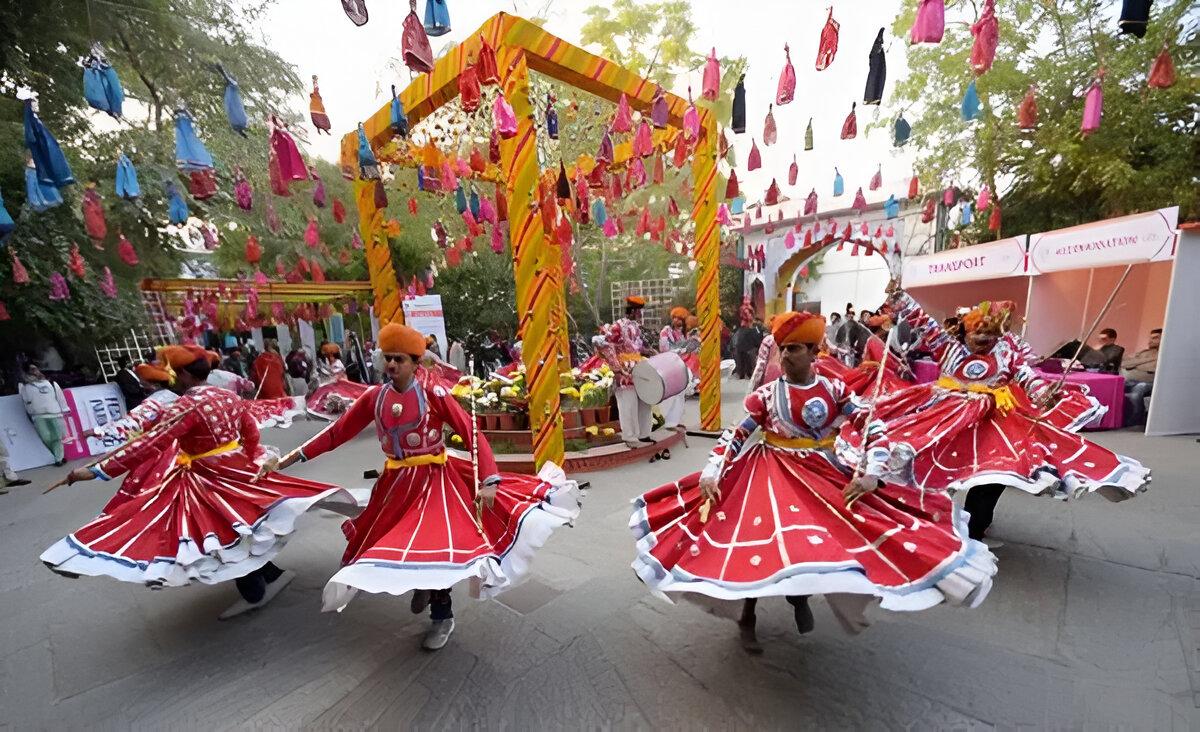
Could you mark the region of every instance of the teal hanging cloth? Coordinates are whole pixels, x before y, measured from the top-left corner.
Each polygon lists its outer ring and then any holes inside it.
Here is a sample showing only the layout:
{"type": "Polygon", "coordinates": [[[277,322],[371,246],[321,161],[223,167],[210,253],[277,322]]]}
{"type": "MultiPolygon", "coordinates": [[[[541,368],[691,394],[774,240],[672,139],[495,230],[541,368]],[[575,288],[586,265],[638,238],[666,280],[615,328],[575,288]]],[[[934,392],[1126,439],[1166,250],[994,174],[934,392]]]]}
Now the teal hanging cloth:
{"type": "Polygon", "coordinates": [[[407,116],[402,103],[398,96],[395,85],[391,85],[392,99],[390,110],[390,124],[393,131],[398,135],[403,138],[407,137],[409,126],[407,116]]]}
{"type": "Polygon", "coordinates": [[[968,85],[961,104],[961,116],[964,121],[970,121],[975,119],[979,116],[981,109],[981,103],[978,94],[975,80],[971,80],[968,85]]]}
{"type": "MultiPolygon", "coordinates": [[[[358,129],[359,144],[358,149],[358,159],[362,178],[369,180],[378,180],[380,176],[380,170],[378,162],[374,155],[366,136],[364,127],[360,122],[358,129]]],[[[418,169],[419,179],[419,186],[423,190],[422,170],[418,169]]]]}
{"type": "Polygon", "coordinates": [[[898,218],[900,206],[893,193],[884,204],[885,215],[887,219],[893,219],[898,218]]]}
{"type": "Polygon", "coordinates": [[[894,145],[901,148],[909,140],[911,133],[911,125],[900,115],[896,120],[894,124],[894,145]]]}
{"type": "Polygon", "coordinates": [[[35,165],[39,182],[60,188],[76,183],[69,165],[57,141],[42,123],[35,113],[32,99],[27,99],[25,103],[24,116],[24,140],[35,165]]]}
{"type": "Polygon", "coordinates": [[[424,19],[424,26],[428,36],[441,36],[451,32],[451,27],[449,13],[445,0],[427,0],[424,19]]]}
{"type": "Polygon", "coordinates": [[[216,68],[222,75],[226,84],[224,95],[224,105],[228,121],[231,127],[235,132],[243,137],[247,137],[246,132],[249,125],[248,115],[245,110],[239,87],[235,79],[221,65],[217,63],[216,68]]]}
{"type": "Polygon", "coordinates": [[[140,197],[140,187],[136,170],[127,156],[123,153],[118,156],[115,183],[115,191],[118,197],[128,200],[133,200],[140,197]]]}
{"type": "Polygon", "coordinates": [[[100,111],[106,112],[115,118],[121,118],[124,98],[124,91],[116,71],[107,60],[99,43],[95,43],[92,47],[89,55],[82,60],[84,96],[90,106],[100,111]]]}
{"type": "Polygon", "coordinates": [[[841,196],[844,192],[844,180],[837,168],[835,166],[835,176],[833,184],[833,196],[841,196]]]}
{"type": "Polygon", "coordinates": [[[177,225],[182,225],[186,223],[189,217],[189,212],[188,207],[177,186],[171,180],[166,183],[166,191],[168,199],[168,211],[170,223],[177,225]]]}
{"type": "Polygon", "coordinates": [[[26,181],[27,203],[34,211],[39,213],[64,203],[61,195],[55,186],[41,183],[38,179],[35,167],[28,164],[25,173],[26,181]]]}
{"type": "Polygon", "coordinates": [[[195,132],[192,118],[186,108],[180,107],[175,111],[175,126],[176,162],[179,169],[186,172],[213,170],[214,166],[213,158],[195,132]]]}
{"type": "Polygon", "coordinates": [[[745,201],[744,197],[738,196],[730,200],[730,212],[734,215],[739,215],[743,213],[745,201]]]}
{"type": "Polygon", "coordinates": [[[467,210],[467,202],[465,192],[460,182],[455,190],[455,202],[457,213],[460,215],[467,210]]]}
{"type": "Polygon", "coordinates": [[[481,204],[479,196],[473,185],[467,203],[472,215],[476,220],[480,219],[481,204]]]}
{"type": "Polygon", "coordinates": [[[0,245],[4,244],[15,228],[15,222],[6,209],[4,203],[2,194],[0,194],[0,245]]]}
{"type": "Polygon", "coordinates": [[[597,197],[592,204],[591,211],[593,220],[597,227],[603,227],[607,220],[607,213],[605,203],[603,199],[597,197]]]}

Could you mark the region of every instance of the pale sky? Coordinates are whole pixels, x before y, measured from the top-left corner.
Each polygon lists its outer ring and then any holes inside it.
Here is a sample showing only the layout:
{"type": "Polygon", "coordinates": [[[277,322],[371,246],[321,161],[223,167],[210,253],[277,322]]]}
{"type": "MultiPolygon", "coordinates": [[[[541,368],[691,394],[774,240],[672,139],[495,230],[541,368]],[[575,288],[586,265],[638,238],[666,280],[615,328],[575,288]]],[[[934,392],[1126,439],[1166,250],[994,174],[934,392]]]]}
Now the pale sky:
{"type": "MultiPolygon", "coordinates": [[[[747,57],[747,133],[731,136],[737,150],[739,179],[749,202],[759,199],[774,176],[786,196],[802,198],[815,186],[823,209],[849,205],[859,185],[871,201],[906,192],[912,158],[893,149],[890,128],[864,132],[878,107],[858,107],[858,138],[844,141],[838,136],[852,101],[862,102],[871,44],[880,27],[890,27],[901,0],[777,0],[731,3],[725,0],[692,0],[697,28],[696,51],[716,47],[719,56],[747,57]],[[775,112],[779,141],[771,147],[763,147],[761,135],[768,104],[774,100],[778,76],[784,66],[783,44],[789,44],[797,78],[796,99],[775,112]],[[830,67],[818,73],[814,66],[819,37],[830,4],[840,28],[838,53],[830,67]],[[744,171],[752,137],[757,139],[764,167],[750,174],[744,171]],[[875,197],[866,191],[870,176],[882,162],[884,187],[875,197]],[[831,196],[835,164],[845,179],[845,195],[835,201],[831,196]],[[803,135],[809,116],[813,117],[815,150],[803,152],[803,135]],[[787,171],[795,152],[801,170],[797,186],[787,187],[787,171]]],[[[399,79],[387,66],[388,58],[399,56],[401,24],[409,9],[404,0],[366,0],[370,21],[359,29],[345,16],[338,0],[281,0],[264,26],[268,44],[296,67],[307,86],[311,74],[319,75],[322,95],[335,132],[333,137],[309,138],[313,153],[334,162],[340,137],[389,100],[389,84],[402,88],[409,80],[406,68],[399,79]]],[[[449,41],[460,41],[498,11],[535,16],[546,4],[546,0],[448,0],[453,31],[431,41],[436,56],[449,41]]],[[[584,9],[599,0],[550,0],[547,30],[577,44],[584,9]]],[[[904,73],[906,41],[884,34],[889,75],[883,101],[887,103],[896,79],[904,73]]],[[[681,77],[674,92],[685,96],[688,83],[699,90],[700,72],[691,79],[681,77]]],[[[425,0],[418,0],[418,14],[423,17],[425,0]]]]}

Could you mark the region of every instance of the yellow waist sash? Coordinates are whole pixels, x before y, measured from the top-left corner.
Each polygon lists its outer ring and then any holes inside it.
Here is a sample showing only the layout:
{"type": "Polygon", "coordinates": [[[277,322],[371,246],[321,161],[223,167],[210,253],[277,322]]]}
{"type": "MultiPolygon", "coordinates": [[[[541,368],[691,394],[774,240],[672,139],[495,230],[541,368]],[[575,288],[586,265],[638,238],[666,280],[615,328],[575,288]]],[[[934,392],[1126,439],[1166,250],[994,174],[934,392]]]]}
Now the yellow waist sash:
{"type": "Polygon", "coordinates": [[[439,453],[419,455],[401,459],[387,458],[385,462],[385,469],[398,469],[423,465],[438,464],[445,464],[448,459],[448,454],[444,451],[439,453]]]}
{"type": "Polygon", "coordinates": [[[185,453],[178,455],[176,459],[176,464],[185,467],[190,466],[193,461],[218,455],[230,452],[240,448],[240,443],[237,439],[229,442],[203,453],[194,455],[185,453]]]}
{"type": "Polygon", "coordinates": [[[794,449],[821,449],[830,448],[835,445],[835,436],[831,436],[818,440],[806,437],[786,438],[771,432],[764,432],[764,438],[766,443],[771,446],[776,447],[794,449]]]}
{"type": "Polygon", "coordinates": [[[947,376],[940,376],[936,383],[938,387],[950,390],[992,395],[995,400],[996,406],[1002,413],[1006,413],[1017,406],[1017,402],[1009,385],[997,387],[991,387],[978,383],[964,383],[947,376]]]}
{"type": "Polygon", "coordinates": [[[618,354],[618,358],[623,362],[631,362],[629,363],[637,362],[643,359],[643,356],[639,353],[622,353],[618,354]]]}

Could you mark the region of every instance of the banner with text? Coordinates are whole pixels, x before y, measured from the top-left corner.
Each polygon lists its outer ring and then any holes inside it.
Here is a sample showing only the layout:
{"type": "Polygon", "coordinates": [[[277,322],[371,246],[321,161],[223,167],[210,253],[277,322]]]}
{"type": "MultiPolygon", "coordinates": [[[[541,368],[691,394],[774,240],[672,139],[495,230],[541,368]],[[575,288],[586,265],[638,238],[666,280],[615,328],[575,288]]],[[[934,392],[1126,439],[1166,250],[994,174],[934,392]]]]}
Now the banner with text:
{"type": "Polygon", "coordinates": [[[1175,256],[1176,230],[1179,207],[1172,207],[1034,235],[1030,237],[1029,255],[1031,272],[1035,274],[1074,269],[1084,269],[1134,263],[1170,260],[1175,256]]]}
{"type": "Polygon", "coordinates": [[[436,337],[441,355],[444,359],[448,352],[448,344],[446,335],[442,302],[440,295],[425,295],[410,297],[401,301],[406,325],[427,336],[432,335],[436,337]]]}
{"type": "Polygon", "coordinates": [[[905,288],[1027,275],[1026,252],[1026,236],[1019,236],[988,243],[939,252],[928,255],[904,258],[902,268],[902,284],[905,288]]]}

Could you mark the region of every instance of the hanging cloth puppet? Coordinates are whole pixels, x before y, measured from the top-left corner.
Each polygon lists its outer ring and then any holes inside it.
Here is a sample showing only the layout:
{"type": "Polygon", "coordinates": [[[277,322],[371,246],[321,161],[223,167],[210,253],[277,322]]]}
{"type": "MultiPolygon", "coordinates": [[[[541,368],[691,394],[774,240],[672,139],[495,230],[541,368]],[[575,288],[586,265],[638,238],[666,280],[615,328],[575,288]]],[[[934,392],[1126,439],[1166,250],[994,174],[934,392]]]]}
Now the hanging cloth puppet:
{"type": "Polygon", "coordinates": [[[484,85],[499,84],[499,77],[497,63],[494,50],[482,35],[480,37],[481,45],[478,58],[475,64],[476,71],[479,81],[484,85]]]}
{"type": "Polygon", "coordinates": [[[186,223],[189,217],[189,212],[187,204],[173,181],[166,182],[166,192],[168,200],[168,211],[170,224],[182,225],[186,223]]]}
{"type": "Polygon", "coordinates": [[[1034,86],[1031,84],[1018,108],[1017,117],[1019,128],[1026,131],[1036,129],[1038,122],[1038,109],[1034,86]]]}
{"type": "Polygon", "coordinates": [[[63,199],[57,187],[39,182],[36,170],[31,161],[25,169],[27,203],[33,211],[40,213],[62,204],[63,199]]]}
{"type": "Polygon", "coordinates": [[[964,94],[961,104],[961,116],[964,121],[970,121],[978,118],[981,110],[981,102],[976,87],[976,83],[973,78],[969,83],[964,94]]]}
{"type": "Polygon", "coordinates": [[[752,171],[761,167],[761,154],[754,140],[752,138],[752,147],[748,156],[747,163],[747,170],[752,171]]]}
{"type": "Polygon", "coordinates": [[[699,130],[700,132],[698,111],[692,99],[691,90],[689,85],[688,93],[689,104],[683,115],[682,122],[682,127],[685,138],[689,143],[694,142],[699,140],[699,130]]]}
{"type": "Polygon", "coordinates": [[[647,157],[653,153],[654,147],[652,132],[649,124],[643,119],[639,125],[631,146],[633,154],[642,158],[647,157]]]}
{"type": "Polygon", "coordinates": [[[115,70],[105,57],[102,49],[99,43],[94,43],[88,56],[83,59],[83,78],[84,96],[90,106],[100,111],[106,112],[115,118],[121,118],[124,93],[121,83],[115,70]]]}
{"type": "MultiPolygon", "coordinates": [[[[105,217],[103,203],[99,193],[93,184],[88,185],[82,197],[81,208],[86,232],[95,245],[104,241],[107,235],[107,223],[105,217]]],[[[101,244],[96,248],[102,248],[101,244]]]]}
{"type": "Polygon", "coordinates": [[[416,0],[409,0],[410,12],[403,22],[402,31],[402,57],[406,66],[416,73],[427,73],[433,70],[433,55],[427,33],[416,11],[416,0]]]}
{"type": "Polygon", "coordinates": [[[864,194],[861,187],[859,187],[856,192],[851,208],[861,215],[861,214],[867,207],[864,194]]]}
{"type": "Polygon", "coordinates": [[[246,137],[246,131],[249,125],[248,115],[245,110],[239,87],[235,79],[226,71],[222,65],[217,64],[217,70],[222,74],[226,85],[224,93],[224,105],[228,121],[232,129],[241,136],[246,137]]]}
{"type": "Polygon", "coordinates": [[[919,195],[919,178],[915,173],[910,180],[907,195],[908,201],[915,201],[919,195]]]}
{"type": "Polygon", "coordinates": [[[805,199],[803,215],[812,215],[816,214],[818,205],[818,196],[814,187],[805,199]]]}
{"type": "Polygon", "coordinates": [[[983,9],[978,20],[969,27],[974,39],[971,51],[970,62],[971,68],[977,76],[985,73],[992,67],[998,44],[998,23],[995,13],[995,0],[984,0],[983,9]]]}
{"type": "Polygon", "coordinates": [[[739,78],[734,90],[731,115],[731,122],[730,127],[735,134],[744,134],[746,127],[746,92],[744,83],[745,77],[743,73],[739,78]]]}
{"type": "Polygon", "coordinates": [[[476,68],[469,62],[461,71],[458,78],[458,88],[460,100],[460,105],[464,111],[470,113],[479,108],[481,101],[481,89],[476,68]]]}
{"type": "Polygon", "coordinates": [[[883,45],[885,29],[880,28],[872,46],[869,56],[869,69],[864,92],[864,105],[877,105],[881,102],[884,90],[886,78],[886,59],[883,45]]]}
{"type": "Polygon", "coordinates": [[[720,79],[720,66],[716,56],[714,47],[707,58],[703,74],[701,98],[711,101],[715,101],[719,95],[720,79]]]}
{"type": "Polygon", "coordinates": [[[366,136],[364,126],[360,123],[358,127],[358,159],[361,177],[368,180],[379,180],[380,176],[380,168],[377,160],[373,153],[368,140],[366,136]]]}
{"type": "Polygon", "coordinates": [[[517,134],[517,122],[513,108],[505,98],[502,92],[496,98],[493,104],[493,129],[504,139],[510,139],[517,134]]]}
{"type": "Polygon", "coordinates": [[[773,105],[769,105],[768,112],[764,124],[763,136],[765,146],[769,146],[775,144],[777,137],[777,128],[773,112],[773,105]]]}
{"type": "Polygon", "coordinates": [[[656,85],[656,89],[654,95],[651,107],[651,122],[654,127],[661,129],[667,126],[669,118],[669,110],[664,90],[660,85],[656,85]]]}
{"type": "Polygon", "coordinates": [[[310,96],[310,116],[313,126],[317,129],[318,133],[323,132],[327,135],[331,135],[331,124],[323,103],[319,90],[317,75],[312,75],[312,81],[313,87],[310,96]]]}
{"type": "Polygon", "coordinates": [[[346,15],[356,26],[360,27],[366,24],[369,19],[368,12],[365,4],[365,0],[341,0],[342,7],[346,15]]]}
{"type": "Polygon", "coordinates": [[[899,215],[900,204],[893,193],[885,202],[884,207],[885,215],[887,219],[896,219],[899,215]]]}
{"type": "Polygon", "coordinates": [[[835,166],[835,177],[833,183],[833,196],[837,197],[843,195],[844,191],[844,180],[837,168],[835,166]]]}
{"type": "Polygon", "coordinates": [[[1085,96],[1084,111],[1081,126],[1081,133],[1085,137],[1099,130],[1102,113],[1103,99],[1102,82],[1105,72],[1100,68],[1085,96]]]}
{"type": "Polygon", "coordinates": [[[872,176],[869,182],[869,190],[879,190],[882,186],[881,164],[877,169],[876,173],[872,176]]]}
{"type": "Polygon", "coordinates": [[[792,186],[796,185],[798,177],[798,162],[794,153],[792,164],[789,166],[788,179],[788,184],[792,186]]]}
{"type": "Polygon", "coordinates": [[[915,21],[910,31],[910,44],[930,43],[936,44],[941,42],[944,31],[945,0],[920,0],[915,21]]]}
{"type": "Polygon", "coordinates": [[[1148,85],[1152,88],[1165,89],[1174,85],[1176,81],[1175,67],[1167,43],[1164,42],[1163,48],[1153,62],[1148,79],[1148,85]]]}
{"type": "Polygon", "coordinates": [[[856,103],[852,103],[852,109],[845,119],[842,127],[840,136],[842,140],[849,139],[854,139],[857,134],[856,109],[856,103]]]}
{"type": "Polygon", "coordinates": [[[815,67],[818,71],[826,69],[833,61],[837,51],[840,24],[832,18],[832,7],[830,7],[827,20],[820,34],[819,46],[815,63],[815,67]]]}
{"type": "Polygon", "coordinates": [[[986,210],[990,204],[991,199],[989,186],[985,183],[978,194],[975,206],[978,211],[986,210]]]}
{"type": "Polygon", "coordinates": [[[618,102],[611,125],[611,131],[615,133],[629,133],[632,129],[632,115],[629,103],[625,94],[622,94],[618,102]]]}
{"type": "Polygon", "coordinates": [[[140,198],[140,187],[136,170],[130,159],[122,152],[118,158],[116,167],[115,190],[117,197],[129,200],[140,198]]]}
{"type": "Polygon", "coordinates": [[[445,0],[427,0],[424,19],[424,27],[428,36],[438,37],[451,32],[451,24],[447,5],[445,0]]]}
{"type": "Polygon", "coordinates": [[[730,199],[737,198],[740,193],[739,185],[735,170],[731,170],[731,172],[727,182],[725,193],[725,198],[730,199]]]}
{"type": "Polygon", "coordinates": [[[308,179],[308,169],[293,138],[279,119],[274,115],[270,115],[269,119],[270,135],[270,147],[276,158],[280,174],[285,186],[290,182],[308,179]]]}
{"type": "Polygon", "coordinates": [[[175,124],[176,162],[178,168],[186,173],[194,171],[205,171],[214,169],[214,162],[212,156],[198,137],[195,132],[192,118],[186,108],[181,105],[175,112],[175,124]]]}
{"type": "Polygon", "coordinates": [[[36,167],[38,179],[41,183],[62,188],[75,182],[71,169],[57,141],[42,123],[34,111],[32,99],[26,99],[24,110],[24,140],[36,167]]]}
{"type": "Polygon", "coordinates": [[[403,138],[407,137],[409,129],[409,125],[406,112],[400,99],[398,96],[395,85],[391,85],[392,96],[392,100],[390,108],[390,125],[393,132],[403,138]]]}
{"type": "Polygon", "coordinates": [[[764,196],[763,203],[766,205],[771,206],[778,205],[781,193],[776,181],[773,178],[764,196]]]}
{"type": "Polygon", "coordinates": [[[1002,217],[999,201],[995,201],[992,205],[990,214],[988,220],[988,228],[990,231],[997,232],[1001,229],[1002,217]]]}
{"type": "Polygon", "coordinates": [[[911,133],[911,125],[905,120],[901,114],[896,120],[894,124],[894,146],[901,147],[909,140],[911,133]]]}
{"type": "Polygon", "coordinates": [[[814,148],[814,139],[812,121],[811,116],[806,127],[804,138],[804,151],[812,151],[814,148]]]}
{"type": "Polygon", "coordinates": [[[1123,0],[1121,12],[1118,23],[1122,34],[1131,34],[1139,38],[1143,38],[1146,32],[1152,0],[1123,0]]]}
{"type": "Polygon", "coordinates": [[[547,93],[547,105],[545,117],[545,121],[547,136],[551,139],[557,140],[559,137],[559,120],[557,111],[555,107],[555,100],[552,93],[547,93]]]}
{"type": "Polygon", "coordinates": [[[790,47],[785,43],[785,65],[780,75],[777,88],[776,104],[782,106],[791,102],[794,98],[796,86],[796,76],[794,68],[790,58],[790,47]]]}
{"type": "Polygon", "coordinates": [[[242,210],[248,211],[252,210],[253,204],[253,192],[250,184],[240,167],[236,167],[234,173],[235,180],[234,187],[235,201],[242,210]]]}

